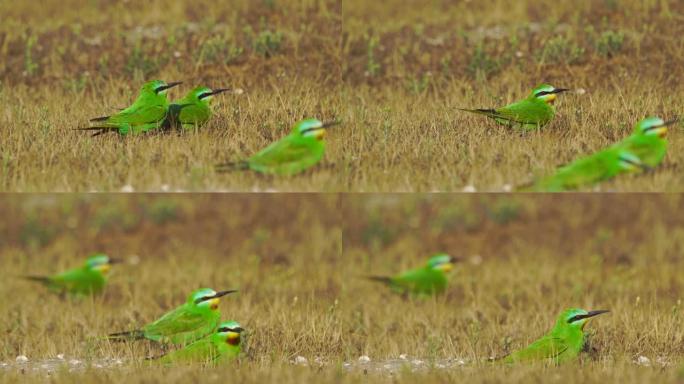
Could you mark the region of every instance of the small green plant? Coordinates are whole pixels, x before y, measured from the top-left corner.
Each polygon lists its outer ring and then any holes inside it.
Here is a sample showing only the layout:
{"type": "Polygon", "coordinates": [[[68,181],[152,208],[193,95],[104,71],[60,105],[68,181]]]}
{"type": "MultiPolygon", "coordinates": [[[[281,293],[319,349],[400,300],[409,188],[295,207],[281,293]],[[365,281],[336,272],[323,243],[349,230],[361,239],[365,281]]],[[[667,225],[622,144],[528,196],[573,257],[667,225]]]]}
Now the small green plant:
{"type": "Polygon", "coordinates": [[[179,216],[178,211],[178,206],[176,202],[169,200],[159,199],[147,207],[146,212],[151,221],[158,225],[159,225],[176,220],[179,216]]]}
{"type": "Polygon", "coordinates": [[[562,36],[558,36],[547,40],[538,58],[540,62],[554,64],[558,63],[567,64],[573,64],[579,62],[584,54],[585,50],[568,37],[562,36]]]}
{"type": "Polygon", "coordinates": [[[132,77],[145,79],[158,70],[160,65],[157,60],[147,57],[141,48],[139,44],[136,44],[129,55],[125,65],[124,70],[128,75],[132,77]]]}
{"type": "Polygon", "coordinates": [[[229,64],[235,62],[243,53],[243,48],[236,45],[232,42],[225,38],[220,36],[215,36],[205,41],[201,47],[198,56],[198,61],[200,64],[207,63],[218,63],[229,64]]]}
{"type": "Polygon", "coordinates": [[[378,36],[366,36],[367,44],[367,56],[366,73],[371,77],[375,76],[379,73],[381,66],[376,60],[375,55],[375,49],[380,45],[380,41],[378,36]]]}
{"type": "Polygon", "coordinates": [[[499,199],[494,204],[487,206],[487,214],[489,218],[498,224],[503,225],[515,220],[519,217],[521,211],[521,207],[518,202],[513,200],[499,199]]]}
{"type": "Polygon", "coordinates": [[[410,92],[414,94],[418,94],[422,93],[427,90],[430,84],[432,77],[432,73],[428,72],[419,77],[413,76],[407,81],[406,85],[406,89],[410,92]]]}
{"type": "Polygon", "coordinates": [[[33,48],[37,42],[37,37],[34,35],[30,35],[26,40],[25,45],[24,68],[27,76],[32,76],[36,72],[38,68],[38,64],[34,61],[32,53],[33,48]]]}
{"type": "Polygon", "coordinates": [[[607,57],[611,57],[622,50],[624,42],[625,36],[623,32],[617,31],[608,30],[603,32],[599,37],[595,44],[595,48],[597,53],[602,56],[607,57]]]}
{"type": "Polygon", "coordinates": [[[494,74],[500,70],[502,66],[502,60],[491,57],[486,51],[483,44],[479,43],[475,48],[468,64],[467,69],[467,73],[472,77],[479,80],[485,80],[490,76],[494,74]]]}
{"type": "Polygon", "coordinates": [[[269,57],[279,52],[281,45],[283,41],[283,35],[281,31],[275,32],[268,30],[264,30],[258,34],[253,42],[253,50],[258,54],[265,57],[269,57]]]}

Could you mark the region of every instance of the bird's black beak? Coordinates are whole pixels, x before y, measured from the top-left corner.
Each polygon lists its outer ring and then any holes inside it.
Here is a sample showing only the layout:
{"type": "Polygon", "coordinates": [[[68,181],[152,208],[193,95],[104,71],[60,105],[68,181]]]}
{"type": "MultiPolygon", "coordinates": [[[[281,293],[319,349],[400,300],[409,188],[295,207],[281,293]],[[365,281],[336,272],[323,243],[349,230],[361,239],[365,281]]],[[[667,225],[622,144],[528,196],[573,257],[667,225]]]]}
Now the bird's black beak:
{"type": "Polygon", "coordinates": [[[226,291],[221,291],[217,292],[214,296],[206,298],[208,299],[219,298],[228,294],[233,293],[238,291],[236,290],[224,290],[226,291]]]}
{"type": "Polygon", "coordinates": [[[587,314],[583,315],[578,315],[573,317],[571,322],[573,322],[579,320],[590,318],[601,314],[611,312],[608,310],[595,310],[593,311],[589,311],[587,314]]]}
{"type": "Polygon", "coordinates": [[[332,121],[324,122],[321,127],[322,128],[327,128],[341,124],[341,121],[337,120],[332,121]]]}
{"type": "Polygon", "coordinates": [[[571,91],[571,89],[561,88],[555,88],[551,93],[557,94],[569,91],[571,91]]]}
{"type": "Polygon", "coordinates": [[[182,82],[170,82],[163,86],[156,88],[155,92],[159,93],[160,92],[164,90],[169,89],[178,85],[182,84],[182,82]]]}
{"type": "Polygon", "coordinates": [[[675,119],[668,121],[665,122],[661,125],[663,126],[667,126],[672,125],[678,122],[680,120],[676,118],[675,119]]]}
{"type": "Polygon", "coordinates": [[[231,89],[229,88],[220,88],[218,89],[213,89],[211,93],[211,95],[216,95],[227,91],[231,91],[231,89]]]}

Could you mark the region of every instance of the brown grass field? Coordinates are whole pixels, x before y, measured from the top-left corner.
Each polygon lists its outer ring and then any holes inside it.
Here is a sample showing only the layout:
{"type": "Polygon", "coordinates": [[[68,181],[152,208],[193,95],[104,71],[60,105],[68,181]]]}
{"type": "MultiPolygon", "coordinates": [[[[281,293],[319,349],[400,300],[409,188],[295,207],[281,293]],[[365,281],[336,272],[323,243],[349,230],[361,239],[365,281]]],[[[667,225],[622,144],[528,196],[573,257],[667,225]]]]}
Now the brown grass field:
{"type": "Polygon", "coordinates": [[[3,272],[0,330],[5,334],[0,351],[1,381],[108,382],[206,381],[279,382],[472,382],[528,381],[533,382],[677,382],[684,356],[682,323],[684,224],[680,214],[684,201],[679,195],[516,196],[432,195],[237,195],[175,196],[53,195],[7,196],[0,204],[0,213],[13,219],[0,223],[0,268],[3,272]],[[238,363],[216,368],[192,366],[147,367],[141,359],[160,350],[151,344],[119,345],[93,340],[110,331],[131,328],[157,316],[183,300],[189,290],[206,285],[218,288],[238,288],[241,292],[222,301],[223,317],[238,319],[249,332],[246,355],[238,363]],[[499,366],[485,360],[524,345],[548,330],[560,310],[570,306],[611,309],[611,313],[592,320],[588,326],[592,349],[575,364],[560,366],[499,366]],[[113,270],[105,295],[80,302],[64,300],[16,277],[25,274],[52,273],[81,262],[88,253],[102,251],[127,261],[113,270]],[[428,300],[405,300],[362,278],[366,275],[391,273],[422,264],[428,254],[444,251],[462,259],[453,273],[447,294],[428,300]],[[43,364],[60,354],[66,357],[50,374],[43,364]],[[310,366],[296,366],[290,362],[298,355],[308,359],[310,366]],[[22,353],[31,359],[22,366],[13,361],[22,353]],[[356,360],[364,354],[372,359],[365,365],[356,360]],[[636,364],[640,357],[649,359],[650,366],[636,364]],[[440,367],[463,359],[463,365],[440,367]],[[396,363],[401,354],[407,355],[407,362],[396,363]],[[120,359],[122,364],[106,366],[113,359],[120,359]],[[409,368],[421,359],[421,369],[409,368]]]}
{"type": "Polygon", "coordinates": [[[213,164],[245,158],[286,134],[297,120],[307,117],[333,119],[342,114],[339,100],[340,68],[339,60],[340,10],[338,1],[210,1],[148,2],[146,6],[116,1],[1,2],[0,9],[3,21],[0,29],[0,100],[2,104],[0,145],[2,149],[1,188],[7,191],[118,191],[122,189],[140,191],[163,191],[342,190],[342,185],[333,167],[341,158],[340,133],[330,132],[325,161],[317,171],[291,178],[261,177],[248,173],[215,174],[213,164]],[[185,83],[169,92],[169,98],[178,98],[197,85],[238,88],[244,91],[242,95],[226,94],[216,100],[214,107],[216,117],[198,132],[184,135],[156,135],[123,139],[115,135],[97,138],[71,129],[86,126],[89,118],[110,113],[131,103],[143,82],[155,78],[185,83]]]}
{"type": "MultiPolygon", "coordinates": [[[[371,3],[361,0],[343,0],[343,99],[349,107],[344,118],[350,125],[345,155],[350,167],[348,184],[353,191],[461,191],[466,187],[480,191],[503,191],[553,171],[558,166],[605,147],[627,136],[636,122],[649,114],[670,118],[682,115],[684,91],[677,80],[684,75],[684,45],[680,37],[684,32],[684,2],[674,0],[628,1],[605,0],[553,1],[445,1],[393,0],[371,3]],[[533,88],[544,81],[564,88],[583,89],[585,94],[567,94],[556,101],[556,118],[540,132],[523,135],[456,108],[492,108],[526,97],[533,88]]],[[[634,177],[629,176],[600,185],[601,190],[632,191],[683,191],[681,172],[683,138],[681,124],[670,130],[668,156],[656,172],[634,177]]]]}
{"type": "MultiPolygon", "coordinates": [[[[555,1],[412,1],[312,0],[290,1],[267,0],[151,2],[145,7],[122,1],[51,1],[39,2],[0,2],[0,98],[1,152],[0,189],[7,191],[376,191],[504,191],[548,173],[560,165],[607,146],[627,136],[635,122],[648,115],[677,118],[684,108],[680,79],[684,65],[684,3],[676,0],[582,0],[562,3],[555,1]],[[154,78],[186,82],[169,93],[175,99],[197,84],[240,88],[244,94],[224,94],[215,104],[216,117],[199,131],[183,135],[156,135],[124,139],[111,135],[94,139],[71,128],[84,126],[89,118],[106,114],[131,102],[142,82],[154,78]],[[294,122],[306,116],[344,120],[344,124],[328,135],[327,152],[320,166],[295,177],[265,177],[243,172],[216,174],[212,166],[218,162],[240,160],[286,134],[294,122]],[[523,135],[456,109],[460,107],[492,107],[519,100],[541,81],[586,92],[566,95],[557,100],[557,118],[541,131],[523,135]]],[[[670,149],[663,165],[647,175],[626,176],[598,187],[605,191],[682,191],[682,124],[669,130],[670,149]]]]}

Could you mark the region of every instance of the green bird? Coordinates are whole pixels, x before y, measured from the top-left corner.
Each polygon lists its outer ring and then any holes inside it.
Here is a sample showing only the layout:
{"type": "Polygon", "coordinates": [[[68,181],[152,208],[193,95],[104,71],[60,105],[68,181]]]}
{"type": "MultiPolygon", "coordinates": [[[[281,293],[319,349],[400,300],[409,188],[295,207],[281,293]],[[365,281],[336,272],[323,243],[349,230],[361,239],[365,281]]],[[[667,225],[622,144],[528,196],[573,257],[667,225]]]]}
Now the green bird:
{"type": "Polygon", "coordinates": [[[551,192],[562,191],[596,183],[610,179],[622,173],[638,173],[655,167],[661,163],[667,151],[667,141],[665,137],[667,133],[667,126],[673,124],[676,120],[666,122],[658,117],[650,117],[637,122],[633,134],[621,141],[607,148],[589,156],[581,158],[558,169],[556,173],[540,180],[532,186],[530,190],[551,192]]]}
{"type": "Polygon", "coordinates": [[[141,329],[130,331],[115,333],[108,335],[108,340],[119,341],[128,341],[146,339],[162,343],[170,343],[176,345],[186,345],[211,333],[217,328],[220,322],[219,298],[237,290],[229,290],[217,292],[209,288],[201,288],[191,293],[184,304],[165,314],[155,321],[146,325],[141,329]]]}
{"type": "Polygon", "coordinates": [[[66,271],[62,273],[52,276],[24,276],[23,278],[30,280],[39,282],[46,286],[50,291],[61,294],[67,294],[75,296],[98,294],[102,292],[107,282],[107,276],[112,264],[118,262],[118,260],[112,259],[104,254],[95,254],[87,259],[82,267],[66,271]]]}
{"type": "Polygon", "coordinates": [[[424,267],[410,270],[393,277],[379,276],[368,276],[369,279],[383,283],[390,287],[394,291],[401,294],[420,295],[430,295],[443,293],[447,287],[448,281],[448,274],[453,268],[453,264],[456,260],[452,257],[446,254],[438,254],[433,256],[429,259],[424,267]]]}
{"type": "Polygon", "coordinates": [[[553,104],[558,94],[568,91],[571,89],[560,88],[556,88],[548,84],[541,84],[534,89],[527,98],[510,104],[503,107],[492,109],[459,109],[463,111],[484,115],[493,119],[500,124],[525,130],[531,130],[539,128],[547,124],[555,116],[555,110],[553,104]]]}
{"type": "Polygon", "coordinates": [[[608,312],[607,310],[602,310],[588,311],[581,309],[572,308],[564,311],[560,314],[553,329],[546,335],[537,340],[525,348],[507,355],[502,359],[506,363],[510,363],[540,361],[550,361],[556,364],[576,359],[585,346],[585,339],[584,328],[589,318],[608,312]]]}
{"type": "Polygon", "coordinates": [[[227,88],[221,88],[213,90],[204,86],[199,86],[190,91],[186,96],[181,99],[175,101],[169,105],[169,112],[166,120],[164,124],[165,128],[179,127],[183,129],[191,129],[196,128],[206,123],[212,115],[211,105],[210,104],[214,96],[230,90],[227,88]]]}
{"type": "Polygon", "coordinates": [[[618,146],[629,151],[639,158],[644,165],[653,169],[661,163],[667,151],[668,142],[666,138],[668,131],[667,126],[674,124],[678,120],[665,121],[658,117],[648,117],[638,122],[635,126],[633,134],[628,137],[618,144],[618,146]]]}
{"type": "Polygon", "coordinates": [[[531,191],[558,192],[578,188],[582,186],[594,184],[613,178],[618,175],[624,173],[636,173],[643,170],[647,167],[635,154],[624,148],[615,145],[596,153],[576,160],[566,165],[561,167],[552,175],[541,179],[531,186],[522,188],[523,191],[531,191]]]}
{"type": "Polygon", "coordinates": [[[216,364],[233,360],[239,357],[242,345],[241,336],[243,329],[237,321],[228,321],[220,324],[216,330],[211,334],[188,345],[181,349],[170,352],[161,356],[155,357],[147,360],[155,360],[163,364],[184,363],[203,363],[216,364]]]}
{"type": "Polygon", "coordinates": [[[166,94],[169,89],[182,83],[180,82],[173,82],[169,83],[159,80],[154,80],[143,85],[137,98],[132,105],[113,115],[94,118],[90,120],[93,124],[97,122],[98,126],[79,128],[75,128],[78,130],[93,130],[98,131],[92,136],[96,136],[111,131],[115,131],[122,135],[137,134],[151,131],[160,128],[167,114],[169,108],[169,104],[166,94]]]}
{"type": "Polygon", "coordinates": [[[340,123],[336,121],[324,123],[317,119],[309,118],[295,124],[290,134],[265,148],[249,158],[237,163],[224,163],[216,166],[218,172],[222,172],[237,169],[250,169],[260,173],[282,175],[293,175],[304,171],[318,163],[324,155],[326,129],[340,123]]]}

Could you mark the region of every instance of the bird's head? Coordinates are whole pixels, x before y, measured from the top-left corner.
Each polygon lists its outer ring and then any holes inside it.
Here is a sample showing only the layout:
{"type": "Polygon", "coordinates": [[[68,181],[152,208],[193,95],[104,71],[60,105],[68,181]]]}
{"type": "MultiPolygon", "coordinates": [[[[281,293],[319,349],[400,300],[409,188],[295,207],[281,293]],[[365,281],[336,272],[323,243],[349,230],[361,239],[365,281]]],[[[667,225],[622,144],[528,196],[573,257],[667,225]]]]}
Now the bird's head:
{"type": "Polygon", "coordinates": [[[214,96],[219,94],[231,90],[227,88],[223,88],[213,89],[203,86],[199,86],[190,91],[191,98],[195,99],[202,102],[210,103],[214,96]]]}
{"type": "Polygon", "coordinates": [[[677,122],[677,119],[666,121],[658,117],[647,117],[636,124],[634,129],[634,133],[646,135],[655,135],[663,139],[667,134],[668,130],[667,126],[671,125],[677,122]]]}
{"type": "Polygon", "coordinates": [[[449,255],[442,253],[441,254],[437,254],[433,256],[429,259],[427,263],[427,267],[434,270],[439,270],[446,273],[451,271],[453,268],[453,263],[457,260],[449,255]]]}
{"type": "Polygon", "coordinates": [[[183,82],[175,82],[167,83],[161,80],[154,80],[144,84],[141,90],[142,93],[152,93],[156,95],[165,95],[167,92],[167,90],[178,85],[183,82]]]}
{"type": "Polygon", "coordinates": [[[220,301],[220,297],[224,296],[231,293],[236,292],[236,290],[215,291],[209,288],[201,288],[191,293],[188,298],[188,302],[197,307],[202,308],[208,308],[212,310],[217,310],[220,301]]]}
{"type": "Polygon", "coordinates": [[[231,345],[235,346],[240,345],[241,341],[241,335],[244,330],[238,322],[232,320],[230,321],[222,322],[219,327],[216,331],[220,339],[231,345]]]}
{"type": "Polygon", "coordinates": [[[108,256],[104,254],[96,254],[91,256],[86,260],[85,264],[85,268],[89,270],[97,271],[103,274],[107,274],[111,268],[111,264],[117,263],[119,260],[112,259],[108,256]]]}
{"type": "Polygon", "coordinates": [[[311,137],[317,140],[324,140],[326,133],[326,128],[339,124],[338,121],[323,122],[317,119],[313,118],[309,118],[297,122],[293,128],[293,131],[300,135],[304,137],[311,137]]]}
{"type": "Polygon", "coordinates": [[[556,100],[557,94],[569,91],[569,89],[561,88],[555,88],[554,86],[547,84],[542,84],[538,86],[531,92],[530,97],[539,100],[543,101],[549,104],[551,104],[556,100]]]}
{"type": "Polygon", "coordinates": [[[562,312],[557,321],[557,326],[565,326],[576,327],[583,330],[589,318],[605,313],[610,312],[607,310],[600,310],[588,311],[581,309],[576,308],[566,309],[566,310],[562,312]]]}

